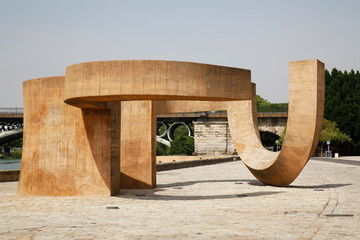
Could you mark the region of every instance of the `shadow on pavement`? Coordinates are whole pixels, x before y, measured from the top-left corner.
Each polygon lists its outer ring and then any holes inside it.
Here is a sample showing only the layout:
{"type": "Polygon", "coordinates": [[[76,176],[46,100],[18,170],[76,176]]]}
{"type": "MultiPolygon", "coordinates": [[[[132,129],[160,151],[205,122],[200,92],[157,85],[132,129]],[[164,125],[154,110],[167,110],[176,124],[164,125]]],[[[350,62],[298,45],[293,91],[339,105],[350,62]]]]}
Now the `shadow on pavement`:
{"type": "Polygon", "coordinates": [[[284,193],[281,191],[263,191],[248,193],[231,194],[221,195],[206,195],[202,196],[198,195],[162,195],[153,193],[157,190],[151,192],[148,190],[145,194],[143,191],[139,190],[131,190],[123,195],[119,195],[115,197],[124,198],[144,200],[173,200],[177,201],[196,200],[205,200],[226,199],[239,198],[256,197],[275,194],[282,193],[284,193]]]}
{"type": "MultiPolygon", "coordinates": [[[[266,185],[255,179],[245,179],[241,180],[237,179],[235,180],[213,180],[197,181],[193,181],[179,182],[167,184],[159,184],[158,183],[157,188],[164,188],[179,187],[188,186],[200,183],[209,183],[228,182],[234,182],[234,184],[239,184],[246,183],[252,186],[257,186],[272,187],[272,186],[266,185]]],[[[331,188],[337,188],[351,185],[353,184],[323,184],[321,185],[314,185],[304,186],[290,185],[286,187],[279,187],[273,186],[274,188],[284,188],[282,189],[291,188],[297,188],[310,189],[331,188]]]]}
{"type": "Polygon", "coordinates": [[[252,180],[242,180],[236,179],[234,180],[213,180],[195,181],[178,182],[167,184],[159,184],[158,183],[157,188],[166,188],[177,187],[188,186],[200,183],[213,183],[226,182],[230,182],[239,183],[251,181],[252,180]]]}
{"type": "Polygon", "coordinates": [[[294,185],[294,186],[291,185],[286,188],[299,188],[310,189],[314,189],[331,188],[338,188],[348,186],[353,184],[324,184],[322,185],[318,185],[302,186],[298,186],[294,185]]]}
{"type": "MultiPolygon", "coordinates": [[[[276,187],[279,188],[285,188],[283,189],[292,188],[309,189],[316,189],[333,188],[338,188],[348,186],[353,184],[323,184],[321,185],[314,185],[304,186],[290,185],[286,187],[276,187]]],[[[249,185],[256,186],[267,186],[262,183],[256,180],[249,180],[248,183],[249,185]]]]}
{"type": "MultiPolygon", "coordinates": [[[[145,200],[173,200],[177,201],[196,200],[205,200],[226,199],[239,198],[256,197],[276,194],[288,192],[285,190],[293,188],[296,189],[316,189],[320,190],[328,188],[337,188],[351,185],[353,184],[327,184],[317,185],[303,186],[291,185],[287,187],[274,187],[274,191],[261,191],[245,193],[233,194],[207,195],[174,195],[158,194],[161,192],[165,192],[168,190],[172,190],[179,189],[179,193],[175,194],[181,194],[181,190],[185,187],[190,186],[195,184],[208,183],[227,183],[241,184],[246,183],[253,186],[257,186],[270,187],[265,185],[259,181],[254,179],[249,179],[237,180],[232,179],[228,180],[208,180],[192,181],[178,182],[166,184],[158,184],[155,189],[126,189],[122,190],[120,195],[115,197],[123,198],[145,200]]],[[[185,194],[189,194],[188,190],[185,194]]]]}
{"type": "MultiPolygon", "coordinates": [[[[171,193],[177,194],[181,194],[182,187],[190,186],[195,184],[208,183],[224,183],[228,182],[236,184],[242,184],[257,180],[213,180],[193,181],[179,182],[167,184],[158,184],[155,189],[141,190],[143,189],[126,189],[122,190],[120,195],[116,197],[125,198],[145,200],[174,200],[178,201],[195,200],[205,200],[226,199],[239,198],[256,197],[277,194],[286,192],[284,191],[263,191],[244,193],[243,192],[239,193],[230,194],[208,195],[174,195],[158,194],[155,192],[165,192],[168,190],[174,190],[178,189],[179,193],[173,192],[171,193]]],[[[189,194],[188,190],[185,194],[189,194]]],[[[194,194],[197,192],[193,192],[194,194]]]]}

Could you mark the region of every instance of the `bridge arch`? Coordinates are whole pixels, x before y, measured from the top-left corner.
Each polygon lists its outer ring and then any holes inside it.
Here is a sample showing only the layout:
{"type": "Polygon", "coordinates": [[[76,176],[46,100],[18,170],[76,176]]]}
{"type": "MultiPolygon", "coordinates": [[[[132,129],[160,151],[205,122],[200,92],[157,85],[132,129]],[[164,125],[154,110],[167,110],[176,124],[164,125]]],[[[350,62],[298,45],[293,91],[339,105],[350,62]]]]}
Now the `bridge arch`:
{"type": "Polygon", "coordinates": [[[176,129],[179,127],[183,126],[187,129],[188,133],[188,136],[191,137],[192,137],[192,131],[191,129],[186,123],[182,122],[176,122],[172,124],[171,124],[167,132],[167,136],[170,141],[174,140],[175,138],[174,134],[176,129]]]}
{"type": "Polygon", "coordinates": [[[156,137],[158,138],[162,138],[166,136],[168,131],[168,129],[167,125],[163,122],[157,122],[156,137]]]}

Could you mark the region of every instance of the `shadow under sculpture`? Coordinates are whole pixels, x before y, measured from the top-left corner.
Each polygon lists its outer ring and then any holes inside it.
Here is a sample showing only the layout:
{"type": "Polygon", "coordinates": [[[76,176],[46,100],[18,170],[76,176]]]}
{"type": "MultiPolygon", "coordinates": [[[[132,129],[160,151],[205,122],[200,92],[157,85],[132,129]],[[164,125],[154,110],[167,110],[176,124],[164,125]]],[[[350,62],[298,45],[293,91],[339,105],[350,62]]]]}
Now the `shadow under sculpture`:
{"type": "Polygon", "coordinates": [[[317,60],[289,62],[290,79],[289,84],[289,108],[287,132],[282,150],[278,152],[270,152],[262,147],[257,124],[256,97],[255,84],[251,83],[251,74],[249,70],[204,64],[172,61],[142,60],[125,60],[123,61],[104,61],[75,64],[67,67],[65,76],[42,78],[25,81],[23,85],[24,97],[24,127],[23,154],[18,192],[27,195],[46,195],[59,196],[82,195],[118,195],[121,188],[154,188],[156,184],[156,115],[162,113],[227,110],[229,125],[235,147],[242,160],[257,179],[266,184],[278,186],[287,186],[298,176],[316,148],[320,135],[323,117],[324,99],[324,64],[317,60]]]}

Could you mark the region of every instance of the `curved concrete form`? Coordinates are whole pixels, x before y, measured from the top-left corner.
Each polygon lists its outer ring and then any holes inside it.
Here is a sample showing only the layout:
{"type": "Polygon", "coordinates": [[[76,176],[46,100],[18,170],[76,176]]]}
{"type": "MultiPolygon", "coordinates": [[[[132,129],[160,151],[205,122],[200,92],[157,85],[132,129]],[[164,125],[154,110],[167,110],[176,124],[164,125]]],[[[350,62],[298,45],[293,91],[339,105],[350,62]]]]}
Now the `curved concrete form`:
{"type": "Polygon", "coordinates": [[[232,138],[236,148],[242,160],[253,174],[257,178],[265,184],[280,186],[286,186],[296,179],[313,153],[318,143],[322,127],[325,93],[325,87],[324,64],[316,60],[308,60],[306,61],[289,62],[289,106],[288,121],[286,135],[281,152],[270,152],[263,148],[259,137],[256,113],[256,94],[253,90],[253,99],[245,101],[228,103],[228,117],[230,130],[232,134],[232,138]]]}
{"type": "Polygon", "coordinates": [[[107,129],[109,120],[109,111],[88,111],[75,108],[64,103],[63,91],[66,77],[60,76],[28,80],[23,83],[24,107],[24,117],[23,150],[19,183],[18,192],[27,195],[110,195],[111,177],[117,177],[111,174],[111,163],[107,160],[110,156],[109,133],[107,129]],[[97,123],[99,127],[94,127],[94,123],[97,123]]]}
{"type": "Polygon", "coordinates": [[[324,64],[317,60],[307,60],[303,61],[289,62],[289,105],[288,122],[286,136],[282,150],[279,152],[272,152],[265,149],[262,145],[258,129],[256,102],[256,93],[255,84],[252,84],[252,99],[250,100],[219,102],[199,101],[167,101],[157,102],[159,112],[164,113],[189,112],[221,110],[227,110],[230,132],[237,151],[242,160],[257,179],[265,184],[279,186],[286,186],[295,180],[315,150],[319,140],[322,126],[325,96],[325,85],[324,64]]]}
{"type": "Polygon", "coordinates": [[[128,60],[82,63],[68,66],[65,76],[35,79],[24,82],[24,139],[22,165],[18,193],[31,195],[117,195],[121,188],[154,188],[156,184],[156,115],[160,113],[227,110],[230,129],[237,151],[251,172],[263,183],[279,186],[286,186],[294,180],[303,168],[315,149],[319,138],[322,124],[324,97],[324,64],[316,60],[299,61],[290,63],[289,119],[286,138],[281,152],[269,152],[262,147],[257,126],[255,94],[255,84],[251,83],[249,70],[203,64],[171,61],[128,60]]]}
{"type": "Polygon", "coordinates": [[[212,65],[196,63],[173,61],[145,60],[121,60],[117,61],[106,61],[82,63],[69,66],[66,69],[65,98],[66,103],[82,108],[98,108],[100,103],[112,101],[147,100],[216,100],[221,101],[251,99],[251,88],[250,71],[243,69],[212,65]]]}

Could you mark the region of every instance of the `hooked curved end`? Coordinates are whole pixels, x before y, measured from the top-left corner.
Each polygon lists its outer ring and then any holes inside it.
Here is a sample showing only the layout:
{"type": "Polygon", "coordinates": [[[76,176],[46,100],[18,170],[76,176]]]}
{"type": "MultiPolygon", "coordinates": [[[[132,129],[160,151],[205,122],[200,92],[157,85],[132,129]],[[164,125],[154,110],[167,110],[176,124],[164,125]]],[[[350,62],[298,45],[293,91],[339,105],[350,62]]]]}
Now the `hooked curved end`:
{"type": "Polygon", "coordinates": [[[255,85],[253,85],[253,100],[232,102],[228,104],[228,120],[234,143],[238,153],[243,161],[256,178],[265,184],[279,186],[286,186],[293,182],[300,173],[314,152],[319,140],[322,127],[324,109],[325,91],[325,79],[324,64],[317,60],[304,60],[304,61],[289,62],[289,105],[287,130],[282,150],[279,152],[271,152],[262,147],[261,141],[259,135],[257,121],[256,98],[255,85]]]}

